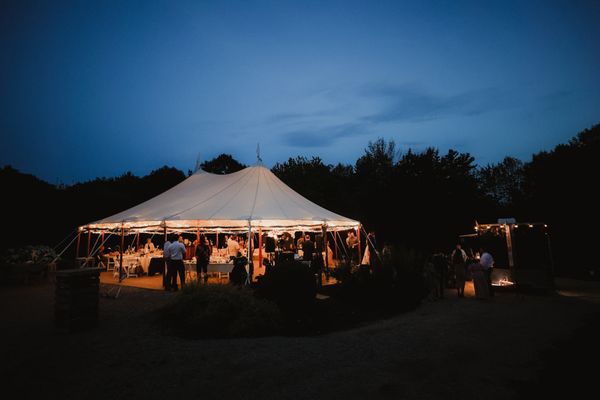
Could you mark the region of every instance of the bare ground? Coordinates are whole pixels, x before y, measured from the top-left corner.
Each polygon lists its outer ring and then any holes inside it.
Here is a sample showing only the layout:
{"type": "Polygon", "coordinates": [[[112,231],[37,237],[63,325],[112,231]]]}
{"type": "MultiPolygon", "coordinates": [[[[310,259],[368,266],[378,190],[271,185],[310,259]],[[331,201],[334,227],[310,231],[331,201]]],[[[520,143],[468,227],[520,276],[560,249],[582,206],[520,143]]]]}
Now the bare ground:
{"type": "Polygon", "coordinates": [[[561,393],[574,397],[587,388],[586,359],[597,363],[599,325],[600,283],[559,280],[557,294],[545,296],[502,292],[489,302],[469,298],[458,299],[450,289],[443,300],[425,303],[415,311],[350,330],[312,337],[275,337],[227,340],[189,340],[162,334],[154,321],[153,311],[177,294],[124,287],[118,299],[100,298],[99,326],[91,331],[76,333],[59,332],[53,324],[54,286],[48,283],[0,288],[1,356],[0,378],[6,393],[12,387],[20,398],[91,398],[114,399],[148,398],[349,399],[360,398],[451,399],[509,399],[561,393]]]}

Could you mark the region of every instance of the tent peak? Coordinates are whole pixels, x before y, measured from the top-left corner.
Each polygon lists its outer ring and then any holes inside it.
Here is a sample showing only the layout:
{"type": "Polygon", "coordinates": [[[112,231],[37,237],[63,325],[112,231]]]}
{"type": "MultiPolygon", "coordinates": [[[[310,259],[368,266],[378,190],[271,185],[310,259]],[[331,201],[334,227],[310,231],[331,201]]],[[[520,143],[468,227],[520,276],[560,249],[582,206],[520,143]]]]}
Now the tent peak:
{"type": "Polygon", "coordinates": [[[256,153],[257,161],[256,160],[256,165],[263,165],[262,163],[262,159],[260,155],[260,143],[257,143],[256,153]]]}

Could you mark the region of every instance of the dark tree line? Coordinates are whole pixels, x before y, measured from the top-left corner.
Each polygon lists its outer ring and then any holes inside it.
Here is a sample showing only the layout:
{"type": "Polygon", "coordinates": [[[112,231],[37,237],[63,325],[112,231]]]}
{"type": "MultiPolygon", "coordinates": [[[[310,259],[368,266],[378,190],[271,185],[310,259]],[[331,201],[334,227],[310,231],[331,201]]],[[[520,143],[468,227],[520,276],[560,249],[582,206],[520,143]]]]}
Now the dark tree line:
{"type": "MultiPolygon", "coordinates": [[[[536,153],[528,163],[509,157],[496,164],[477,167],[471,154],[449,150],[445,155],[432,147],[418,153],[411,150],[404,153],[398,151],[394,142],[381,139],[370,143],[354,165],[327,165],[318,157],[309,158],[300,156],[275,165],[271,170],[289,186],[314,202],[340,214],[360,220],[368,229],[377,232],[380,246],[385,241],[423,252],[450,248],[459,234],[472,232],[474,222],[489,223],[503,217],[514,217],[521,222],[545,222],[549,224],[558,273],[574,273],[599,262],[589,256],[598,240],[600,198],[597,188],[600,181],[600,124],[580,133],[567,143],[548,151],[536,153]]],[[[128,173],[116,178],[101,178],[65,187],[54,186],[5,166],[0,172],[0,183],[7,191],[8,209],[5,232],[8,238],[1,243],[3,248],[35,243],[56,244],[77,226],[111,215],[153,197],[185,179],[184,172],[165,166],[141,178],[128,173]]],[[[229,155],[223,154],[200,165],[205,171],[222,174],[234,172],[246,167],[229,155]]]]}

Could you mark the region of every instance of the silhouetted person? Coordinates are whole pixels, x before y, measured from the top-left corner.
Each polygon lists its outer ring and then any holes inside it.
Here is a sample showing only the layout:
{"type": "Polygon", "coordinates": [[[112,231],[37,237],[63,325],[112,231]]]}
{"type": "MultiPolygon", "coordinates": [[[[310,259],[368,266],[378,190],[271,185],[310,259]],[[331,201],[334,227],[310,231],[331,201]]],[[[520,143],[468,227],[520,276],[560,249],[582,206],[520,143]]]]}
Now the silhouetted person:
{"type": "Polygon", "coordinates": [[[303,259],[306,261],[312,261],[315,248],[314,244],[311,239],[309,235],[306,235],[303,244],[303,259]]]}
{"type": "Polygon", "coordinates": [[[457,292],[458,292],[458,297],[464,297],[464,290],[466,275],[466,264],[467,256],[464,250],[462,250],[461,245],[457,243],[456,247],[451,254],[451,259],[455,276],[457,292]]]}
{"type": "Polygon", "coordinates": [[[433,256],[433,263],[435,270],[437,278],[439,281],[439,297],[443,299],[445,285],[447,262],[444,254],[438,251],[433,256]]]}
{"type": "Polygon", "coordinates": [[[199,243],[196,248],[195,254],[196,258],[196,268],[197,276],[199,283],[202,279],[205,283],[207,281],[208,277],[207,269],[210,259],[211,252],[209,243],[207,237],[204,236],[200,238],[199,243]]]}
{"type": "Polygon", "coordinates": [[[356,235],[355,236],[354,231],[351,230],[348,234],[346,241],[350,255],[351,261],[353,263],[357,263],[359,262],[358,257],[358,239],[356,235]]]}

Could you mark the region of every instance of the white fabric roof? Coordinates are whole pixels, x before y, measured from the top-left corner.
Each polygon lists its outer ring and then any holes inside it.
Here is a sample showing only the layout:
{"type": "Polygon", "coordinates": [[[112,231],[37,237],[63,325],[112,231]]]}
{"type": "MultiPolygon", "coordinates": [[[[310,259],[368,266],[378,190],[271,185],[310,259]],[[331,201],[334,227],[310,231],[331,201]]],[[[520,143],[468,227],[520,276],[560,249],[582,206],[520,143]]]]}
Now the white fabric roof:
{"type": "Polygon", "coordinates": [[[232,174],[220,175],[199,171],[177,185],[152,199],[112,216],[81,227],[79,229],[106,230],[115,229],[123,226],[127,229],[157,231],[164,227],[176,230],[194,230],[199,228],[203,231],[247,231],[249,226],[270,229],[320,230],[323,224],[331,228],[343,229],[358,228],[359,222],[334,213],[310,201],[288,187],[268,169],[261,165],[255,165],[232,174]]]}

